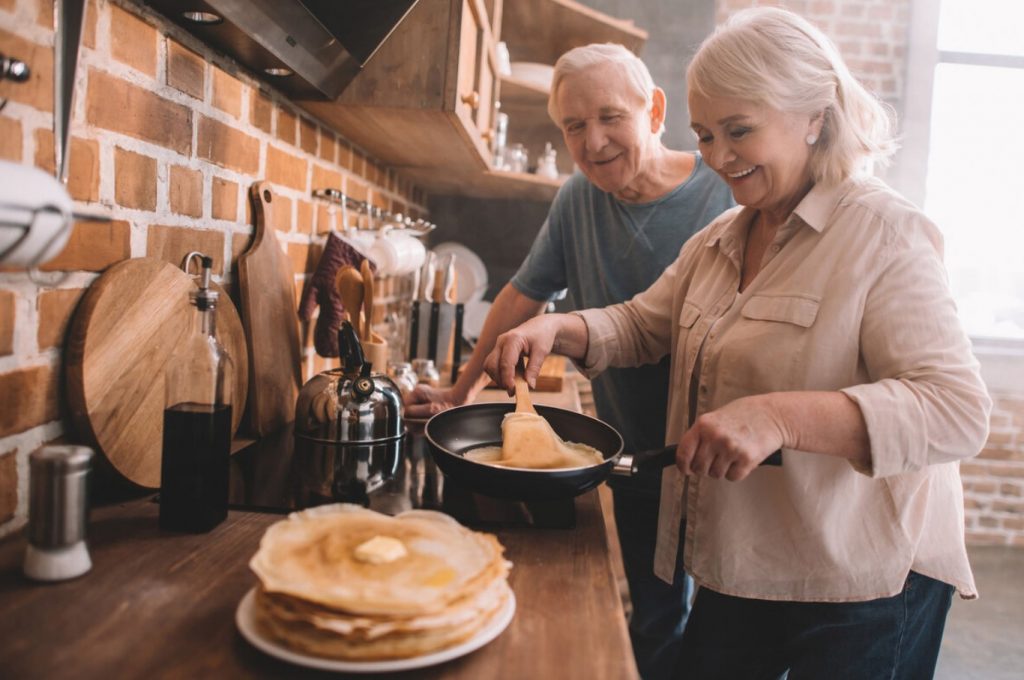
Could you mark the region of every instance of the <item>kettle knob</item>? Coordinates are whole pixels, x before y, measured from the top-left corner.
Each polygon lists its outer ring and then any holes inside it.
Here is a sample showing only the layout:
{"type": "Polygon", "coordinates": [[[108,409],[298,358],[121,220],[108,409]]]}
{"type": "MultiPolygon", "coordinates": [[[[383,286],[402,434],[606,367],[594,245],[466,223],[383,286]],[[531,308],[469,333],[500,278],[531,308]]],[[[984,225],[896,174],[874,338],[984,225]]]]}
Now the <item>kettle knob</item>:
{"type": "Polygon", "coordinates": [[[363,401],[369,398],[373,393],[375,389],[375,385],[373,379],[367,376],[361,376],[353,382],[352,391],[358,401],[363,401]]]}

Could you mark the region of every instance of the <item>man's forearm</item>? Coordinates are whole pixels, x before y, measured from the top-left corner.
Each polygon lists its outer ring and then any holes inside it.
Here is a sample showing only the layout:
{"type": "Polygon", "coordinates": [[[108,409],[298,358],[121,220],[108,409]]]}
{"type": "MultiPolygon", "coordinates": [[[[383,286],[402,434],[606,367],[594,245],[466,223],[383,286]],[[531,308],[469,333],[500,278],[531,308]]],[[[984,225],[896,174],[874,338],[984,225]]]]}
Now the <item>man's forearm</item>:
{"type": "Polygon", "coordinates": [[[518,291],[510,284],[506,284],[495,299],[486,318],[476,345],[471,355],[453,387],[455,392],[467,400],[473,398],[489,381],[483,370],[484,361],[494,346],[498,336],[541,313],[548,303],[531,299],[518,291]]]}

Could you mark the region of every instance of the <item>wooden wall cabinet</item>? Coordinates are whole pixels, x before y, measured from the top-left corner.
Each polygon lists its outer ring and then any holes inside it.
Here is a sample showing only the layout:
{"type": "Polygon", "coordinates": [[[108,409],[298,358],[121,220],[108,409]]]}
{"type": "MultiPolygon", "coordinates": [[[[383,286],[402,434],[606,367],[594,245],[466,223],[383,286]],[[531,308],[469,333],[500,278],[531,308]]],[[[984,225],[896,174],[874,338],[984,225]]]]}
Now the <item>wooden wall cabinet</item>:
{"type": "Polygon", "coordinates": [[[458,175],[485,172],[488,168],[489,145],[482,135],[492,127],[495,81],[494,41],[481,0],[421,0],[336,101],[302,101],[298,103],[359,146],[424,185],[432,184],[423,172],[445,168],[458,175]]]}
{"type": "Polygon", "coordinates": [[[509,143],[524,142],[533,164],[548,141],[558,149],[560,171],[567,173],[573,168],[559,130],[546,114],[547,91],[498,74],[496,48],[498,40],[506,40],[513,61],[531,61],[552,64],[566,49],[591,42],[619,42],[638,52],[648,35],[627,21],[619,21],[571,0],[421,0],[336,102],[302,101],[298,103],[346,137],[432,193],[549,201],[562,183],[533,175],[494,171],[491,149],[498,105],[510,117],[509,143]]]}

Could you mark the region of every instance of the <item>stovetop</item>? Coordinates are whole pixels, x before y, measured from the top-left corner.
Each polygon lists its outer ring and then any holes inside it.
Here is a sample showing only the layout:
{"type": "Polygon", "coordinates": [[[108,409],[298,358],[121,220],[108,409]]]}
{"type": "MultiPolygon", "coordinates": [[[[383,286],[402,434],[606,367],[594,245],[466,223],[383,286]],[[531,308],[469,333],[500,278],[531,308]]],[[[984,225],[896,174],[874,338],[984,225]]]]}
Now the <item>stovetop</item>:
{"type": "Polygon", "coordinates": [[[574,499],[539,502],[517,502],[491,498],[457,486],[443,475],[434,462],[420,426],[409,424],[409,431],[399,446],[391,450],[344,447],[324,447],[295,437],[290,426],[235,454],[231,461],[229,503],[233,509],[278,513],[286,513],[322,504],[344,502],[355,503],[388,515],[395,515],[410,509],[430,509],[445,512],[466,525],[481,528],[501,526],[531,526],[545,528],[573,528],[576,524],[574,499]]]}

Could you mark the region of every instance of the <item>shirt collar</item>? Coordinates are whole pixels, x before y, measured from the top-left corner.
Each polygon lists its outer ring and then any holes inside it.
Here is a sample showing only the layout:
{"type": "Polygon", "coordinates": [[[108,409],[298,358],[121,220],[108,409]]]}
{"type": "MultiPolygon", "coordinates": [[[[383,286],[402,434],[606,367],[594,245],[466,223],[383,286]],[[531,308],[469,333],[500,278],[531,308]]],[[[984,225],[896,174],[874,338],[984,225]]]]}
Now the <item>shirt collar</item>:
{"type": "MultiPolygon", "coordinates": [[[[829,225],[828,220],[843,197],[849,190],[849,180],[836,185],[827,185],[815,184],[797,206],[794,213],[800,220],[819,233],[823,232],[829,225]]],[[[707,243],[706,247],[718,247],[720,243],[725,251],[745,241],[748,227],[756,212],[753,208],[743,206],[733,219],[723,224],[721,228],[707,243]]]]}
{"type": "Polygon", "coordinates": [[[794,213],[806,224],[819,233],[823,232],[829,225],[829,219],[845,194],[849,191],[849,181],[833,185],[815,184],[808,193],[795,208],[794,213]]]}
{"type": "Polygon", "coordinates": [[[744,206],[736,213],[734,219],[723,222],[706,244],[708,248],[720,247],[723,254],[736,263],[737,267],[740,267],[740,258],[750,223],[756,213],[755,209],[744,206]]]}
{"type": "Polygon", "coordinates": [[[728,248],[734,243],[739,243],[745,240],[748,227],[756,212],[753,208],[743,206],[732,219],[723,222],[706,244],[707,247],[717,247],[720,243],[724,248],[728,248]]]}

